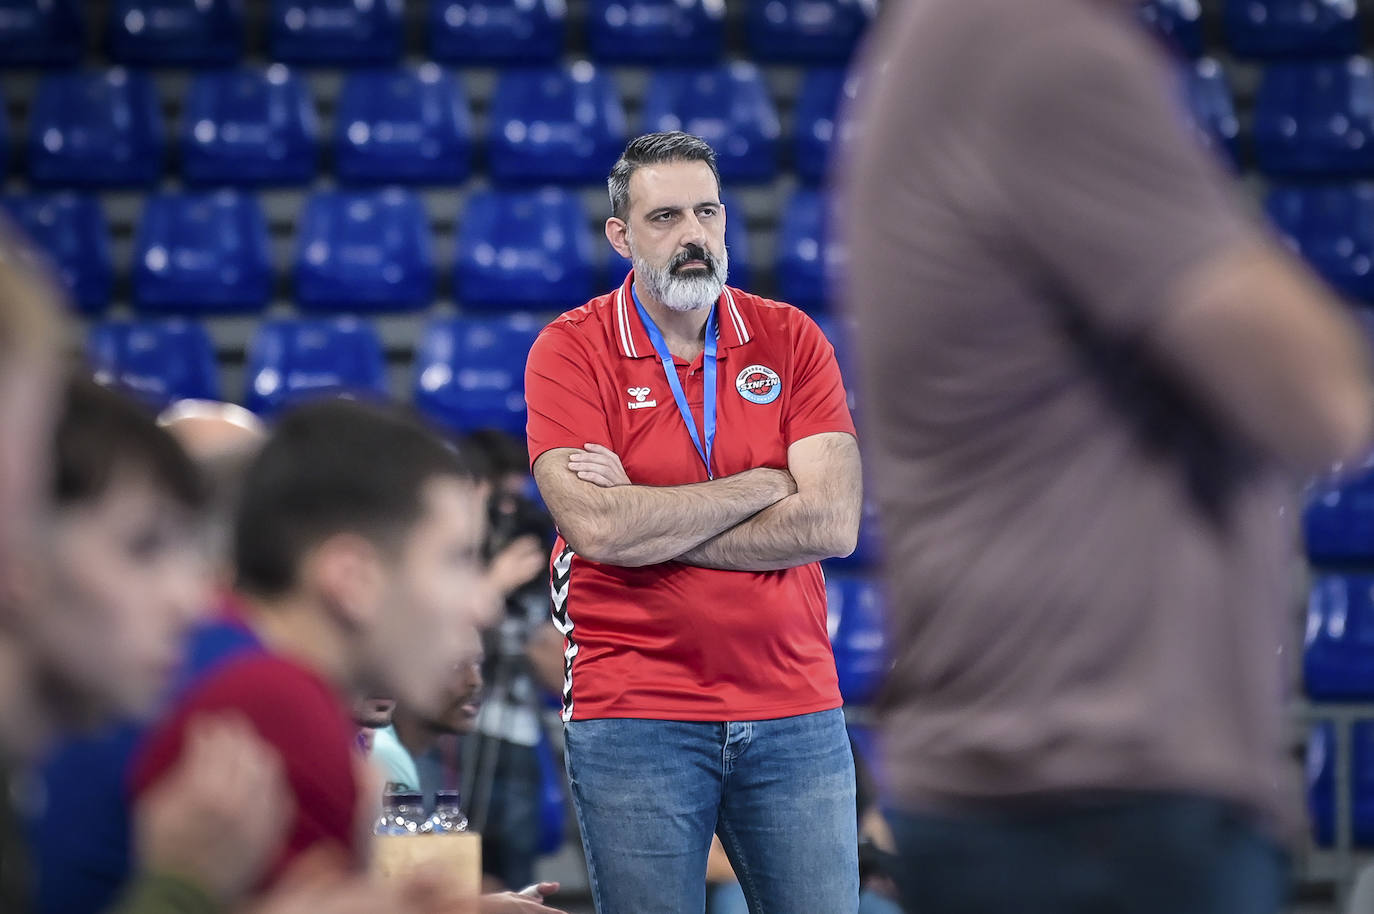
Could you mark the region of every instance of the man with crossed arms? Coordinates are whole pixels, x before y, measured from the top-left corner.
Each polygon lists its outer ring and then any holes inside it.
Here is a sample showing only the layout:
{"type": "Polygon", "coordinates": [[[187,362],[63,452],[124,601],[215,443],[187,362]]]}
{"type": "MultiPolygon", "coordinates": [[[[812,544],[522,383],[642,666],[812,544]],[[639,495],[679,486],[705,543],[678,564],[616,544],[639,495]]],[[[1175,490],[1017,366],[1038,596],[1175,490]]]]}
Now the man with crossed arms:
{"type": "Polygon", "coordinates": [[[608,241],[634,264],[622,287],[554,320],[534,343],[527,366],[528,434],[534,476],[560,530],[552,564],[554,617],[566,640],[563,704],[569,773],[598,914],[701,914],[705,901],[704,875],[712,834],[719,833],[754,914],[853,914],[858,894],[853,767],[827,629],[822,559],[849,554],[855,547],[862,499],[859,454],[834,351],[813,321],[797,309],[726,286],[725,214],[713,151],[698,138],[674,131],[633,139],[609,175],[608,241]]]}

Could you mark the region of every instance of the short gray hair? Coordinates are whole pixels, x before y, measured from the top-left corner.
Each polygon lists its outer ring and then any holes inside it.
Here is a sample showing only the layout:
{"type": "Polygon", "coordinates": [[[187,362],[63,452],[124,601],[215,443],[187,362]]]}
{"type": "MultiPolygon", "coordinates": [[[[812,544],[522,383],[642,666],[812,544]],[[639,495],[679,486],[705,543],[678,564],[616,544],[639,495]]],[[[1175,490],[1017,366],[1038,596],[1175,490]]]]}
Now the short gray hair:
{"type": "Polygon", "coordinates": [[[630,141],[613,167],[607,179],[612,215],[624,220],[629,207],[629,185],[632,174],[641,166],[680,161],[701,161],[709,166],[720,190],[720,177],[714,152],[710,145],[699,137],[679,131],[669,131],[642,135],[630,141]]]}

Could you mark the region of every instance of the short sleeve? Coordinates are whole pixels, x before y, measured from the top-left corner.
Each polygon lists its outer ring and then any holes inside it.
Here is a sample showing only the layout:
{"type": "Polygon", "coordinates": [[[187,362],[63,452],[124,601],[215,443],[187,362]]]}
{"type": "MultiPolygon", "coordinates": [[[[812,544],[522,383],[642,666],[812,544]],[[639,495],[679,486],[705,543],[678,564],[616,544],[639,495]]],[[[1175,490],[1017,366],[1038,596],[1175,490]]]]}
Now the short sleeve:
{"type": "Polygon", "coordinates": [[[361,864],[358,786],[351,727],[336,699],[304,672],[271,657],[228,664],[190,693],[164,723],[152,732],[142,746],[132,771],[131,790],[135,799],[153,787],[179,764],[189,724],[200,716],[231,711],[247,719],[262,740],[275,749],[283,763],[294,800],[293,819],[284,848],[269,870],[263,887],[277,880],[300,854],[319,844],[333,845],[357,865],[361,864]]]}
{"type": "Polygon", "coordinates": [[[594,366],[578,333],[565,322],[555,322],[542,331],[530,351],[525,371],[525,392],[528,413],[527,426],[528,447],[531,467],[544,452],[563,447],[580,448],[590,442],[610,446],[611,440],[604,407],[595,378],[594,366]]]}
{"type": "Polygon", "coordinates": [[[793,390],[784,419],[784,432],[787,446],[809,436],[830,432],[856,433],[848,407],[847,395],[833,347],[813,320],[801,312],[796,312],[794,326],[793,390]]]}
{"type": "Polygon", "coordinates": [[[1154,323],[1179,279],[1203,261],[1245,241],[1254,234],[1220,164],[1190,134],[1180,80],[1120,16],[1086,16],[1026,36],[1003,56],[988,78],[974,146],[984,158],[994,199],[992,231],[1003,235],[1094,321],[1109,331],[1128,336],[1154,323]]]}

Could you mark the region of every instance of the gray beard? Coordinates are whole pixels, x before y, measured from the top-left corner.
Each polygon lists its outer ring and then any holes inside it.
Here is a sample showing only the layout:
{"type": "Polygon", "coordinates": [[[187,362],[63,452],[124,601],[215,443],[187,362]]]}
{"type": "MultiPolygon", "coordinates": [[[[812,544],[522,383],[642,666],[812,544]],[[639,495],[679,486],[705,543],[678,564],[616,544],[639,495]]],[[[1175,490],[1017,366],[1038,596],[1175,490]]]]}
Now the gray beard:
{"type": "Polygon", "coordinates": [[[641,282],[648,293],[670,310],[676,312],[690,312],[710,307],[718,300],[724,289],[728,273],[728,250],[723,249],[721,255],[715,259],[714,267],[705,275],[695,273],[685,276],[674,275],[666,265],[660,268],[653,267],[636,254],[632,260],[636,281],[641,282]]]}

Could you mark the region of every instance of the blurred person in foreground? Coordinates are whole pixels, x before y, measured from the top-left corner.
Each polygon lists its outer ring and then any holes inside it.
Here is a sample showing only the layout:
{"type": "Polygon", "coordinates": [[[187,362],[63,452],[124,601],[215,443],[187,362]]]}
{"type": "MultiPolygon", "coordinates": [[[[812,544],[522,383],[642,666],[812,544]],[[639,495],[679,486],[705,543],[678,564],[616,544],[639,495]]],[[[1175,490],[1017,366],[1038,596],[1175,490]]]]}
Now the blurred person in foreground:
{"type": "MultiPolygon", "coordinates": [[[[244,474],[234,535],[236,584],[256,646],[223,660],[189,689],[142,748],[131,779],[136,798],[156,790],[186,750],[188,736],[205,716],[230,711],[243,715],[282,758],[291,795],[278,812],[288,822],[285,844],[273,859],[259,888],[275,885],[304,854],[322,850],[333,856],[338,874],[360,873],[366,862],[381,793],[357,747],[349,707],[366,695],[387,695],[424,713],[435,713],[444,701],[445,675],[471,646],[473,621],[483,614],[480,551],[484,520],[471,475],[458,454],[414,421],[391,409],[337,399],[303,406],[284,416],[244,474]]],[[[515,896],[482,901],[483,912],[542,908],[542,900],[515,896]]],[[[414,911],[442,910],[415,902],[414,911]]]]}
{"type": "MultiPolygon", "coordinates": [[[[132,758],[148,729],[149,721],[124,719],[90,732],[70,733],[48,754],[40,772],[46,801],[29,826],[37,875],[34,908],[40,914],[97,914],[107,908],[126,885],[134,866],[128,784],[132,758]]],[[[234,515],[242,473],[266,437],[265,427],[251,412],[233,404],[186,399],[171,406],[157,420],[194,461],[206,491],[206,501],[195,522],[212,579],[204,616],[193,624],[180,642],[179,664],[170,693],[159,697],[159,709],[221,660],[253,641],[232,592],[231,539],[234,515]]]]}
{"type": "Polygon", "coordinates": [[[829,640],[821,560],[853,552],[862,502],[859,452],[834,351],[815,323],[800,310],[727,286],[726,219],[713,149],[698,137],[668,131],[634,138],[610,171],[606,237],[634,266],[621,287],[561,316],[540,333],[527,362],[528,443],[534,476],[560,530],[551,569],[555,620],[566,639],[563,696],[567,767],[599,914],[701,914],[710,840],[717,832],[756,914],[854,914],[859,892],[853,763],[829,640]]]}
{"type": "Polygon", "coordinates": [[[857,321],[870,467],[884,517],[895,665],[881,702],[904,899],[919,912],[1069,911],[1269,914],[1284,903],[1284,843],[1301,821],[1284,738],[1284,651],[1298,487],[1303,477],[1358,460],[1370,448],[1374,409],[1364,337],[1327,291],[1254,223],[1220,167],[1195,145],[1173,90],[1173,70],[1138,30],[1125,0],[929,0],[892,7],[869,52],[843,194],[849,304],[857,321]]]}

